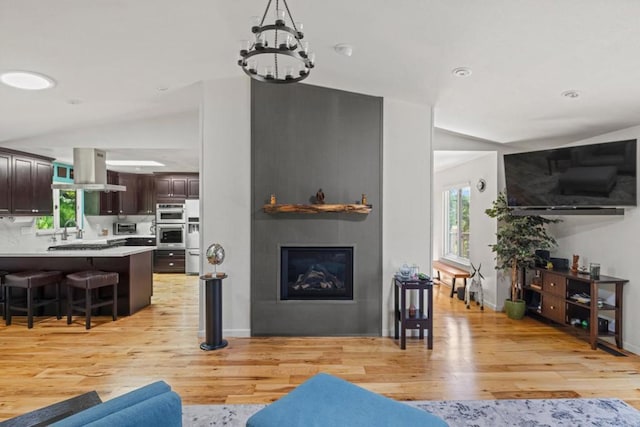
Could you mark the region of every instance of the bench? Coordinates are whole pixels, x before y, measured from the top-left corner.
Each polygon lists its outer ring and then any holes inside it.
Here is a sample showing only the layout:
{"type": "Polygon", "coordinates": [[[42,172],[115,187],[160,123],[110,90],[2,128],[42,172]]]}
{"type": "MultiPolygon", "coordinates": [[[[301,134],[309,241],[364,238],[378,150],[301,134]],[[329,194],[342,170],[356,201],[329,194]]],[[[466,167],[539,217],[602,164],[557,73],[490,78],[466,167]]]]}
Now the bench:
{"type": "Polygon", "coordinates": [[[452,265],[439,260],[434,260],[432,263],[432,269],[436,272],[435,283],[444,283],[441,277],[441,274],[451,277],[451,292],[450,297],[453,298],[455,287],[456,279],[463,279],[464,283],[464,288],[466,289],[467,282],[467,278],[470,278],[470,273],[467,271],[452,265]]]}

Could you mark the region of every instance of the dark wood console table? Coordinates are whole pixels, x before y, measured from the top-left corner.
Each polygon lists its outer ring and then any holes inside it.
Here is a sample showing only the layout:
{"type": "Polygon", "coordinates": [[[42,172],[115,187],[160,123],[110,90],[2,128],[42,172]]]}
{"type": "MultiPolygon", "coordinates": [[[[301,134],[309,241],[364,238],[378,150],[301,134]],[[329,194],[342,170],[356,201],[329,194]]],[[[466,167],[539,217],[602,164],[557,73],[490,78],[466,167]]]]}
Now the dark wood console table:
{"type": "Polygon", "coordinates": [[[433,349],[433,282],[430,280],[406,279],[394,277],[394,320],[395,339],[400,339],[400,348],[404,350],[406,347],[406,329],[419,330],[419,338],[424,340],[424,331],[428,329],[427,348],[433,349]],[[407,301],[406,294],[407,290],[417,290],[419,295],[418,302],[418,307],[414,316],[410,316],[406,305],[407,301]],[[424,290],[427,290],[427,301],[426,314],[425,311],[424,290]]]}
{"type": "Polygon", "coordinates": [[[567,327],[567,332],[587,338],[592,349],[596,349],[599,343],[610,347],[623,348],[622,336],[623,324],[623,286],[628,280],[614,277],[601,275],[597,278],[593,278],[587,273],[572,273],[571,271],[549,270],[541,268],[534,268],[528,273],[533,276],[527,279],[523,295],[527,305],[528,312],[533,313],[567,327]],[[598,304],[598,298],[600,290],[606,290],[615,295],[615,305],[604,303],[598,304]],[[613,332],[608,330],[606,317],[613,318],[614,322],[613,332]],[[572,319],[580,320],[580,325],[572,325],[572,319]],[[586,298],[576,298],[577,294],[583,294],[586,298]]]}

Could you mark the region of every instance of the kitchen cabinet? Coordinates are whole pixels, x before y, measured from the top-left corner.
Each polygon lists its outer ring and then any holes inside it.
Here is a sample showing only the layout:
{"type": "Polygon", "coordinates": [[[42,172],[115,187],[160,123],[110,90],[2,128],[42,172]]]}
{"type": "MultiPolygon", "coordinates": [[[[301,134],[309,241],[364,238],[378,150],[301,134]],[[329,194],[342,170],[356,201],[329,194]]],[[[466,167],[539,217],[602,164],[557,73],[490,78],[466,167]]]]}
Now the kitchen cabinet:
{"type": "MultiPolygon", "coordinates": [[[[116,215],[119,207],[119,192],[100,192],[99,195],[100,202],[99,205],[99,215],[116,215]]],[[[119,180],[118,173],[113,171],[107,170],[107,184],[119,184],[119,180]]]]}
{"type": "Polygon", "coordinates": [[[0,214],[8,214],[11,210],[11,155],[9,154],[0,152],[0,214]]]}
{"type": "Polygon", "coordinates": [[[30,157],[26,155],[15,154],[12,156],[11,173],[11,213],[15,215],[35,215],[40,216],[53,214],[53,199],[51,187],[53,178],[53,165],[50,160],[34,157],[30,157]]]}
{"type": "Polygon", "coordinates": [[[154,259],[154,273],[185,273],[185,249],[180,250],[155,250],[154,259]]]}
{"type": "Polygon", "coordinates": [[[138,214],[142,215],[155,214],[155,177],[152,175],[138,175],[137,192],[138,199],[137,202],[138,214]]]}
{"type": "Polygon", "coordinates": [[[187,177],[187,198],[190,199],[199,199],[199,175],[195,174],[196,175],[191,175],[187,177]]]}
{"type": "Polygon", "coordinates": [[[156,239],[151,237],[128,237],[126,240],[125,246],[155,246],[156,244],[156,239]]]}
{"type": "Polygon", "coordinates": [[[188,193],[188,179],[187,175],[157,175],[155,183],[156,187],[156,203],[183,203],[187,197],[188,193]]]}
{"type": "Polygon", "coordinates": [[[122,173],[118,173],[118,184],[126,187],[126,191],[118,192],[117,195],[118,209],[117,213],[120,215],[134,215],[138,213],[138,174],[122,173]]]}

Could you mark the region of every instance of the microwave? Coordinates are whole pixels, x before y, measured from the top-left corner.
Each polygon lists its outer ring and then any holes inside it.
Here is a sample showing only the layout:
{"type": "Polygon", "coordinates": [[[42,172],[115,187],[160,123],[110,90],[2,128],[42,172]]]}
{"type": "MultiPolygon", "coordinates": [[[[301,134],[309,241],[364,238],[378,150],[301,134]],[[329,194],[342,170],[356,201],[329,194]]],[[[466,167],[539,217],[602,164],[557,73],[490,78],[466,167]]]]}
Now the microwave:
{"type": "Polygon", "coordinates": [[[156,237],[157,241],[156,246],[160,249],[185,249],[186,233],[185,228],[185,224],[165,224],[156,224],[156,237]]]}
{"type": "Polygon", "coordinates": [[[156,209],[156,224],[178,223],[182,223],[182,224],[186,222],[185,205],[183,204],[157,204],[156,209]]]}
{"type": "Polygon", "coordinates": [[[113,224],[113,235],[117,235],[136,234],[137,230],[137,224],[135,223],[121,222],[116,222],[114,223],[113,224]]]}

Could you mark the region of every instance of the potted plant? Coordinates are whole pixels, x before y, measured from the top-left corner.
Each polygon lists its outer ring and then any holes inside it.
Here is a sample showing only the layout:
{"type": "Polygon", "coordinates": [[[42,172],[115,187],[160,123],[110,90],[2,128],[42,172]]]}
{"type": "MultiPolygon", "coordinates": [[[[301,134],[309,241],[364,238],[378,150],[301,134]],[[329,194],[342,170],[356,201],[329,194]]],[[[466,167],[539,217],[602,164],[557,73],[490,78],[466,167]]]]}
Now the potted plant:
{"type": "Polygon", "coordinates": [[[498,219],[498,230],[496,234],[497,239],[495,244],[489,246],[496,255],[496,269],[511,273],[511,298],[505,301],[505,311],[510,318],[521,319],[524,315],[526,307],[524,300],[520,299],[518,281],[518,274],[520,270],[533,266],[537,258],[535,251],[539,249],[550,249],[556,245],[556,240],[547,232],[546,224],[560,222],[556,219],[550,219],[537,215],[515,215],[513,209],[508,204],[506,194],[501,192],[490,208],[484,212],[490,217],[498,219]]]}

